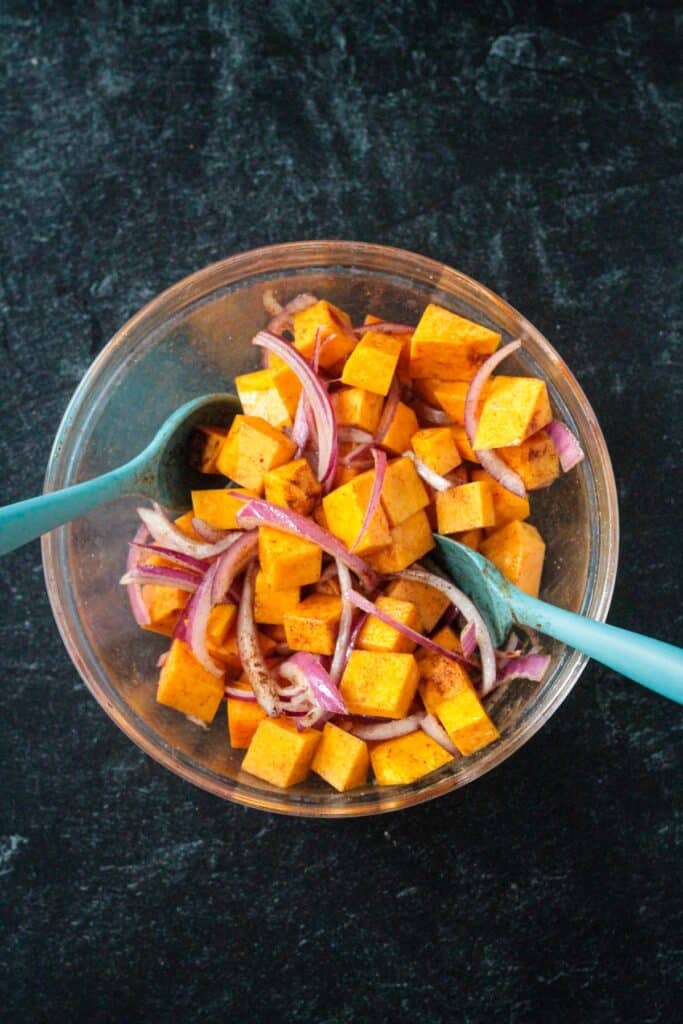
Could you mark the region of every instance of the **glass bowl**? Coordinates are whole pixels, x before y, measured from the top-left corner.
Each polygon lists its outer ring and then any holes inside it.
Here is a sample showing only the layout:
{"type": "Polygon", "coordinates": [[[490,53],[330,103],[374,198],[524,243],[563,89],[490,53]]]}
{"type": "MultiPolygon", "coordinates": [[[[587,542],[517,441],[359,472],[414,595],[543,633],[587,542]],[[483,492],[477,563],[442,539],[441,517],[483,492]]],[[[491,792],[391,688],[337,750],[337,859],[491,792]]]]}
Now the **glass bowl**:
{"type": "MultiPolygon", "coordinates": [[[[545,378],[556,414],[578,434],[587,457],[580,467],[532,498],[532,518],[548,544],[541,597],[599,620],[605,619],[612,595],[618,558],[618,512],[614,479],[602,432],[588,401],[566,365],[544,337],[512,307],[484,286],[444,265],[399,249],[353,242],[315,241],[267,247],[232,257],[196,273],[167,290],[134,316],[112,339],[87,372],[71,401],[57,433],[46,474],[45,491],[56,490],[111,469],[136,455],[171,411],[196,395],[231,388],[235,376],[259,365],[259,353],[248,342],[266,321],[261,294],[269,286],[285,301],[300,291],[313,291],[349,311],[356,321],[369,310],[389,320],[416,322],[424,306],[432,301],[501,331],[505,340],[521,336],[524,350],[505,367],[545,378]]],[[[337,817],[380,813],[410,806],[464,786],[502,762],[531,737],[560,705],[579,677],[587,658],[559,644],[551,645],[553,668],[544,684],[517,682],[493,697],[489,709],[503,735],[497,743],[409,785],[394,787],[367,786],[340,795],[315,778],[290,790],[277,789],[240,771],[241,754],[229,748],[224,707],[208,731],[155,702],[156,658],[169,645],[165,638],[137,629],[124,590],[118,583],[137,521],[135,496],[107,505],[43,537],[43,561],[48,594],[66,649],[91,692],[115,723],[143,750],[185,779],[221,797],[264,810],[300,815],[337,817]]]]}

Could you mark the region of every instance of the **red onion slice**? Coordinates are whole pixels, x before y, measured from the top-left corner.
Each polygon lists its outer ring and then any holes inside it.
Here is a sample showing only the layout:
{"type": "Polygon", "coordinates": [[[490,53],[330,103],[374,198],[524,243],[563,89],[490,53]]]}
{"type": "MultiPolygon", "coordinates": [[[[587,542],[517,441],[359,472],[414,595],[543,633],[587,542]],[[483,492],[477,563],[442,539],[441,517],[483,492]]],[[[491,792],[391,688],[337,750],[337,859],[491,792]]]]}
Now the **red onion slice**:
{"type": "Polygon", "coordinates": [[[394,739],[416,731],[420,728],[425,712],[419,712],[405,718],[391,721],[354,725],[350,731],[357,738],[368,741],[377,741],[394,739]]]}
{"type": "Polygon", "coordinates": [[[299,378],[309,403],[316,425],[318,452],[318,479],[325,484],[333,478],[337,459],[336,422],[335,416],[326,387],[307,362],[294,347],[282,339],[265,331],[260,331],[251,342],[281,357],[299,378]]]}
{"type": "Polygon", "coordinates": [[[192,517],[192,526],[196,533],[205,541],[212,544],[216,544],[227,536],[229,531],[225,530],[219,530],[212,527],[202,519],[197,517],[192,517]]]}
{"type": "Polygon", "coordinates": [[[448,649],[397,620],[371,601],[351,589],[345,593],[344,597],[357,607],[368,614],[373,616],[396,630],[418,645],[435,652],[463,666],[466,664],[465,659],[456,652],[448,649]]]}
{"type": "Polygon", "coordinates": [[[259,644],[253,609],[254,597],[254,581],[258,566],[254,560],[246,573],[238,615],[236,637],[238,650],[244,673],[252,688],[258,702],[269,717],[277,717],[279,709],[276,681],[267,666],[259,644]]]}
{"type": "Polygon", "coordinates": [[[237,519],[241,526],[248,527],[269,526],[295,536],[304,537],[320,547],[328,554],[343,561],[361,580],[366,588],[370,590],[377,584],[377,575],[364,560],[348,551],[340,540],[312,520],[286,509],[260,499],[253,499],[237,512],[237,519]]]}
{"type": "Polygon", "coordinates": [[[256,698],[252,691],[242,689],[236,686],[230,685],[226,685],[224,691],[226,699],[227,698],[248,703],[256,703],[256,698]]]}
{"type": "Polygon", "coordinates": [[[336,568],[342,596],[342,608],[338,633],[329,674],[333,684],[337,685],[343,673],[348,657],[347,649],[350,641],[353,619],[353,606],[344,594],[353,588],[350,573],[346,566],[340,559],[336,559],[336,568]]]}
{"type": "Polygon", "coordinates": [[[510,660],[500,671],[497,681],[498,685],[522,678],[538,682],[543,680],[551,661],[550,655],[533,653],[510,660]]]}
{"type": "Polygon", "coordinates": [[[306,687],[309,692],[311,702],[315,709],[322,711],[330,715],[335,714],[348,715],[348,710],[339,691],[327,672],[316,658],[308,652],[297,652],[290,658],[281,664],[278,669],[280,676],[293,684],[306,687]]]}
{"type": "Polygon", "coordinates": [[[445,411],[432,406],[420,399],[415,399],[412,404],[419,421],[429,423],[433,425],[452,425],[454,421],[445,411]]]}
{"type": "Polygon", "coordinates": [[[459,752],[445,730],[438,721],[433,714],[426,714],[420,723],[420,727],[428,736],[449,753],[454,756],[458,756],[459,752]]]}
{"type": "Polygon", "coordinates": [[[354,333],[361,338],[365,333],[374,332],[398,335],[407,334],[411,334],[415,331],[415,327],[410,325],[395,322],[381,321],[376,323],[366,324],[353,328],[354,333]]]}
{"type": "Polygon", "coordinates": [[[296,296],[283,307],[279,302],[270,288],[264,293],[262,301],[265,309],[272,317],[266,329],[279,336],[284,330],[293,331],[293,314],[305,310],[319,301],[316,296],[306,293],[302,293],[296,296]]]}
{"type": "Polygon", "coordinates": [[[181,617],[186,619],[185,629],[186,639],[197,661],[210,673],[219,678],[223,676],[225,670],[212,659],[207,648],[207,629],[209,615],[213,604],[212,599],[212,591],[216,570],[215,563],[206,573],[190,604],[186,607],[186,615],[181,617]]]}
{"type": "Polygon", "coordinates": [[[375,471],[372,488],[361,526],[358,535],[349,550],[353,552],[357,547],[364,535],[380,502],[380,497],[385,478],[387,467],[387,458],[385,453],[378,449],[372,448],[372,454],[375,471]]]}
{"type": "Polygon", "coordinates": [[[468,622],[473,622],[476,631],[477,643],[479,647],[482,673],[481,696],[485,696],[495,685],[497,673],[494,647],[489,630],[481,614],[474,604],[465,594],[449,581],[420,567],[414,566],[396,574],[396,577],[410,579],[427,584],[439,590],[447,596],[453,605],[455,605],[468,622]]]}
{"type": "Polygon", "coordinates": [[[444,491],[452,489],[453,485],[450,480],[437,473],[429,467],[411,451],[404,451],[403,457],[408,458],[412,461],[418,474],[429,486],[438,491],[444,491]]]}
{"type": "Polygon", "coordinates": [[[240,536],[240,532],[229,532],[219,543],[211,544],[195,541],[183,534],[169,519],[158,504],[154,501],[152,510],[141,507],[137,509],[138,514],[156,542],[164,546],[199,559],[214,558],[231,546],[240,536]]]}
{"type": "MultiPolygon", "coordinates": [[[[143,599],[140,585],[136,583],[130,583],[127,587],[127,592],[132,613],[136,622],[140,626],[150,625],[151,620],[149,611],[143,599]]],[[[143,524],[138,529],[129,548],[126,563],[126,572],[130,573],[136,568],[140,559],[140,547],[146,544],[148,533],[147,527],[143,524]]]]}
{"type": "MultiPolygon", "coordinates": [[[[482,389],[496,367],[511,354],[521,347],[521,341],[518,339],[507,344],[489,357],[481,366],[470,383],[466,396],[464,417],[467,436],[470,444],[473,448],[479,420],[478,405],[482,389]]],[[[522,498],[527,498],[526,489],[521,477],[508,466],[501,457],[491,450],[476,450],[475,453],[481,465],[494,479],[511,492],[522,498]]]]}
{"type": "Polygon", "coordinates": [[[158,545],[131,542],[141,551],[149,552],[150,554],[159,556],[184,568],[187,568],[200,574],[204,573],[211,563],[205,559],[198,559],[178,551],[158,545]]]}
{"type": "Polygon", "coordinates": [[[383,409],[374,438],[376,444],[382,443],[390,427],[395,415],[400,399],[400,386],[395,374],[385,401],[383,409]]]}
{"type": "Polygon", "coordinates": [[[257,552],[258,538],[256,531],[249,531],[241,534],[238,540],[220,558],[215,564],[216,566],[212,591],[212,604],[222,603],[231,590],[234,582],[237,578],[246,568],[257,552]]]}
{"type": "Polygon", "coordinates": [[[343,442],[349,442],[357,444],[370,445],[373,441],[373,435],[361,429],[347,426],[338,428],[337,435],[338,439],[343,442]]]}
{"type": "Polygon", "coordinates": [[[557,451],[563,472],[568,472],[584,459],[585,455],[576,437],[564,423],[555,420],[544,427],[557,451]]]}
{"type": "Polygon", "coordinates": [[[298,446],[297,457],[300,457],[308,441],[310,434],[310,429],[306,395],[302,392],[297,407],[291,435],[292,441],[298,446]]]}
{"type": "Polygon", "coordinates": [[[184,569],[152,565],[139,564],[131,570],[125,573],[119,581],[122,585],[139,584],[153,584],[172,587],[193,593],[201,583],[201,578],[195,573],[184,569]]]}
{"type": "Polygon", "coordinates": [[[464,628],[461,633],[460,639],[463,656],[469,660],[475,652],[477,645],[477,638],[475,624],[470,620],[464,628]]]}
{"type": "Polygon", "coordinates": [[[166,662],[169,656],[169,652],[168,650],[160,654],[156,662],[156,668],[162,668],[166,662]]]}

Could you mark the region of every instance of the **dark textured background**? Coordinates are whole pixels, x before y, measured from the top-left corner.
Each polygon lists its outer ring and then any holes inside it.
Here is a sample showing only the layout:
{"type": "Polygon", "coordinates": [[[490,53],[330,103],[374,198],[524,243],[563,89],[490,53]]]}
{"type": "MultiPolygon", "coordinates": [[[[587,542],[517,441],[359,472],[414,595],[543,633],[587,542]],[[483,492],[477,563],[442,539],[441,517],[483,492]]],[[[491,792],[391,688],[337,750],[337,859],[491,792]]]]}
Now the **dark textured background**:
{"type": "MultiPolygon", "coordinates": [[[[270,242],[322,237],[354,238],[403,246],[447,262],[494,287],[542,329],[571,365],[601,419],[619,482],[624,540],[612,621],[682,642],[680,590],[681,367],[677,248],[681,225],[680,88],[674,3],[366,2],[295,0],[266,3],[2,3],[0,9],[2,91],[0,453],[3,502],[39,491],[51,439],[74,387],[108,338],[140,305],[185,274],[223,256],[270,242]]],[[[466,791],[396,816],[329,824],[275,818],[222,803],[182,783],[133,748],[91,700],[62,647],[47,604],[36,542],[1,563],[0,1018],[4,1021],[307,1021],[622,1022],[671,1022],[680,988],[680,714],[678,708],[592,664],[554,719],[514,758],[466,791]]]]}

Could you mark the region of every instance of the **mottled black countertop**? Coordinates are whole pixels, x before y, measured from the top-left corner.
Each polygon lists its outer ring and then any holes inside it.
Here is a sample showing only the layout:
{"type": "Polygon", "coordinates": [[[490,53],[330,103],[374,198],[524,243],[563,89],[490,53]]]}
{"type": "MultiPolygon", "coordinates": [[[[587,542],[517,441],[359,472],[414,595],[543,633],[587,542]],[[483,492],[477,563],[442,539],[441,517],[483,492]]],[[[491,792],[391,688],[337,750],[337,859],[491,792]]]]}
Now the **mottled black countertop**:
{"type": "MultiPolygon", "coordinates": [[[[197,267],[257,245],[304,238],[337,237],[396,244],[447,262],[495,288],[545,332],[574,370],[599,416],[614,462],[621,504],[623,546],[611,621],[682,642],[680,588],[681,371],[678,237],[681,226],[680,89],[673,3],[492,3],[277,1],[269,3],[5,3],[0,6],[2,81],[0,470],[4,503],[39,491],[52,437],[81,374],[117,328],[148,299],[197,267]]],[[[540,734],[498,770],[461,793],[398,815],[336,824],[291,820],[227,805],[185,784],[135,749],[91,699],[62,647],[45,595],[37,542],[1,561],[0,1016],[4,1022],[270,1021],[581,1022],[669,1022],[680,993],[680,711],[592,663],[568,700],[540,734]]]]}

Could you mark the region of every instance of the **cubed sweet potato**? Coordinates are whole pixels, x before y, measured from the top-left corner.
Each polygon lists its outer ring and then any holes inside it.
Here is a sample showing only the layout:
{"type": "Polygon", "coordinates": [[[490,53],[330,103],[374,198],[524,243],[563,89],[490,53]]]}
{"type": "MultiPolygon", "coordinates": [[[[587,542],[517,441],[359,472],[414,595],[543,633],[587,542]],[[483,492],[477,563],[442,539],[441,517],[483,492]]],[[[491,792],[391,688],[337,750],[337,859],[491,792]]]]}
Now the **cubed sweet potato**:
{"type": "Polygon", "coordinates": [[[390,530],[390,545],[368,556],[368,561],[380,573],[390,573],[399,572],[427,554],[435,545],[429,520],[424,510],[420,510],[390,530]]]}
{"type": "Polygon", "coordinates": [[[243,487],[261,493],[265,473],[291,460],[296,450],[296,444],[283,433],[259,417],[236,415],[216,461],[219,471],[243,487]]]}
{"type": "Polygon", "coordinates": [[[519,444],[551,421],[552,415],[546,383],[538,378],[497,376],[491,380],[491,390],[483,402],[473,446],[474,450],[485,450],[519,444]]]}
{"type": "MultiPolygon", "coordinates": [[[[191,492],[194,516],[202,520],[215,529],[222,530],[234,530],[238,528],[237,513],[244,507],[245,502],[233,496],[231,489],[212,489],[208,490],[196,490],[191,492]]],[[[233,490],[247,497],[258,497],[257,493],[243,488],[237,489],[233,490]]]]}
{"type": "Polygon", "coordinates": [[[491,534],[480,546],[480,553],[493,562],[508,579],[521,590],[534,597],[538,596],[540,587],[545,551],[545,544],[538,530],[528,523],[515,520],[491,534]]]}
{"type": "Polygon", "coordinates": [[[528,491],[545,488],[554,482],[560,475],[560,464],[556,449],[549,436],[544,430],[540,430],[515,447],[498,448],[497,453],[521,478],[528,491]]]}
{"type": "Polygon", "coordinates": [[[490,484],[480,481],[451,488],[445,491],[437,492],[435,500],[438,529],[441,534],[448,534],[490,526],[496,522],[490,484]]]}
{"type": "MultiPolygon", "coordinates": [[[[385,623],[374,615],[368,615],[358,635],[356,646],[362,650],[381,652],[412,653],[417,645],[394,627],[385,623]]],[[[402,624],[418,632],[423,628],[420,615],[416,606],[410,602],[387,596],[381,596],[376,599],[375,603],[380,610],[402,624]]]]}
{"type": "Polygon", "coordinates": [[[388,596],[404,602],[411,602],[418,610],[421,621],[420,632],[430,633],[449,605],[449,600],[441,591],[429,585],[416,580],[400,579],[392,582],[387,591],[388,596]]]}
{"type": "Polygon", "coordinates": [[[283,624],[286,613],[296,608],[300,599],[300,587],[296,586],[274,589],[270,583],[269,579],[261,569],[256,575],[254,585],[254,618],[256,623],[263,624],[283,624]]]}
{"type": "Polygon", "coordinates": [[[369,331],[363,336],[347,359],[342,375],[342,383],[366,390],[382,396],[387,395],[397,366],[402,347],[401,339],[385,333],[369,331]]]}
{"type": "Polygon", "coordinates": [[[308,774],[314,755],[322,734],[315,729],[306,729],[299,731],[294,723],[283,718],[264,718],[258,725],[242,763],[242,770],[281,788],[287,788],[304,780],[308,774]]]}
{"type": "Polygon", "coordinates": [[[334,651],[341,613],[341,598],[337,595],[313,593],[286,613],[283,619],[287,643],[292,650],[306,651],[323,655],[332,655],[334,651]]]}
{"type": "Polygon", "coordinates": [[[322,489],[306,459],[300,458],[268,472],[264,475],[265,498],[272,503],[291,510],[301,515],[309,516],[320,499],[322,489]]]}
{"type": "Polygon", "coordinates": [[[405,717],[416,692],[418,680],[417,662],[411,653],[381,653],[353,650],[341,680],[340,691],[350,714],[354,714],[395,719],[405,717]]]}
{"type": "Polygon", "coordinates": [[[461,464],[462,460],[451,429],[447,427],[441,427],[427,428],[416,431],[411,438],[411,445],[414,453],[420,460],[437,474],[444,475],[450,472],[461,464]]]}
{"type": "Polygon", "coordinates": [[[320,301],[304,310],[293,315],[295,348],[307,359],[313,358],[318,330],[320,331],[319,365],[327,370],[346,357],[353,351],[357,340],[351,329],[351,320],[345,312],[325,300],[320,301]]]}
{"type": "Polygon", "coordinates": [[[453,760],[453,756],[420,729],[399,738],[384,741],[376,744],[370,754],[373,771],[378,783],[382,785],[394,785],[409,784],[441,767],[453,760]]]}
{"type": "Polygon", "coordinates": [[[317,582],[320,577],[322,564],[322,551],[317,545],[301,537],[291,535],[270,527],[262,526],[259,530],[259,559],[261,568],[266,579],[274,589],[279,590],[289,587],[298,587],[317,582]]]}
{"type": "Polygon", "coordinates": [[[383,400],[382,396],[365,389],[357,387],[345,387],[331,394],[331,400],[338,426],[347,426],[363,430],[374,434],[379,423],[383,405],[383,400]]]}
{"type": "Polygon", "coordinates": [[[223,678],[218,678],[210,673],[198,662],[185,642],[177,639],[172,643],[166,660],[161,670],[157,692],[157,702],[208,723],[212,721],[224,694],[223,678]]]}
{"type": "Polygon", "coordinates": [[[368,746],[364,741],[328,722],[325,726],[311,765],[312,770],[341,793],[362,785],[366,782],[369,764],[368,746]]]}
{"type": "Polygon", "coordinates": [[[469,381],[487,357],[498,348],[501,338],[500,334],[434,304],[429,304],[425,309],[412,337],[410,356],[410,373],[413,378],[436,377],[446,380],[469,381]]]}

